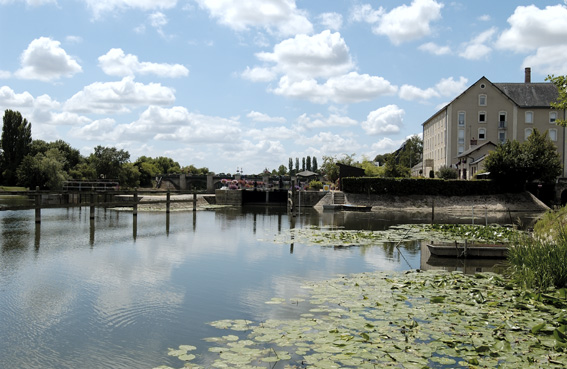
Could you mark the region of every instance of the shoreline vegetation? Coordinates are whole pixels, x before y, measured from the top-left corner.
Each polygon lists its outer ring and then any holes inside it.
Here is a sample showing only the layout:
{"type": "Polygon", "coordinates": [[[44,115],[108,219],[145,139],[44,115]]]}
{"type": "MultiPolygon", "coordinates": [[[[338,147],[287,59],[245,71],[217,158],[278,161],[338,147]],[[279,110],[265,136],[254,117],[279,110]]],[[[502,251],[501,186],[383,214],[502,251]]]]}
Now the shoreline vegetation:
{"type": "MultiPolygon", "coordinates": [[[[220,367],[259,368],[280,363],[286,368],[372,368],[390,366],[405,368],[449,367],[470,368],[501,367],[565,367],[567,362],[567,237],[563,228],[567,221],[567,209],[563,208],[557,211],[548,210],[535,225],[534,232],[519,232],[511,237],[511,255],[506,262],[506,274],[482,273],[468,275],[458,272],[421,271],[364,273],[338,276],[332,280],[305,283],[303,293],[288,299],[275,297],[265,303],[272,305],[284,305],[286,310],[297,309],[297,318],[284,320],[274,319],[258,322],[230,318],[208,323],[219,330],[218,336],[206,338],[199,349],[191,342],[169,350],[168,355],[178,357],[186,367],[195,368],[220,367]]],[[[502,206],[498,201],[493,206],[502,206]]]]}

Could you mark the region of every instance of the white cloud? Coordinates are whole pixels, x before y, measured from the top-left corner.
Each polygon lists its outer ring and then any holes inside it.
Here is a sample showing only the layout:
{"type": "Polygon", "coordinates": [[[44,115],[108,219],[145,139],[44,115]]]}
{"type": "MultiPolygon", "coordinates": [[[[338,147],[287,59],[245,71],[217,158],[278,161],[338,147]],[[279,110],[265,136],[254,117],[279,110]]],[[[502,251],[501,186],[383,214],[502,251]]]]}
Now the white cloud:
{"type": "Polygon", "coordinates": [[[388,105],[378,109],[369,113],[366,120],[361,125],[365,132],[370,135],[387,134],[394,134],[400,132],[403,122],[404,110],[395,105],[388,105]]]}
{"type": "Polygon", "coordinates": [[[241,73],[242,78],[255,82],[268,82],[276,78],[277,74],[272,69],[268,68],[257,67],[251,68],[247,67],[245,71],[241,73]]]}
{"type": "Polygon", "coordinates": [[[303,114],[297,118],[297,123],[300,130],[307,129],[321,128],[338,127],[350,127],[358,125],[358,122],[352,118],[335,114],[332,114],[326,117],[318,113],[319,114],[306,115],[308,114],[303,114]]]}
{"type": "Polygon", "coordinates": [[[495,27],[490,29],[483,32],[464,45],[464,50],[458,54],[459,56],[469,60],[478,60],[487,57],[492,51],[492,47],[487,45],[487,43],[490,43],[497,30],[495,27]]]}
{"type": "Polygon", "coordinates": [[[16,2],[22,2],[26,4],[28,6],[39,6],[47,4],[57,4],[57,0],[0,0],[0,4],[3,5],[10,4],[16,2]]]}
{"type": "Polygon", "coordinates": [[[320,84],[313,79],[294,82],[286,76],[281,78],[278,86],[273,93],[293,98],[305,99],[315,103],[325,104],[330,101],[338,103],[352,103],[370,100],[385,95],[391,95],[397,92],[397,88],[381,77],[371,76],[367,74],[359,74],[356,72],[352,72],[345,75],[331,78],[327,80],[324,84],[320,84]]]}
{"type": "Polygon", "coordinates": [[[419,46],[418,49],[435,55],[446,55],[451,54],[451,48],[448,46],[441,46],[436,44],[432,42],[428,42],[419,46]]]}
{"type": "Polygon", "coordinates": [[[293,139],[298,137],[298,133],[294,130],[284,126],[279,126],[277,127],[266,127],[262,129],[251,129],[245,132],[245,135],[253,138],[258,141],[275,140],[284,140],[293,139]]]}
{"type": "Polygon", "coordinates": [[[489,14],[485,14],[480,16],[479,15],[478,20],[485,22],[489,21],[491,20],[491,16],[489,14]]]}
{"type": "Polygon", "coordinates": [[[515,10],[514,14],[507,19],[511,27],[502,33],[496,43],[498,48],[512,50],[518,52],[529,52],[545,46],[561,45],[565,46],[567,38],[567,7],[559,4],[554,6],[548,6],[544,9],[540,9],[534,5],[524,6],[518,6],[515,10]]]}
{"type": "Polygon", "coordinates": [[[408,84],[401,86],[399,94],[400,98],[411,101],[416,100],[427,100],[439,96],[438,92],[434,88],[429,88],[424,90],[419,88],[415,86],[407,85],[408,84]]]}
{"type": "Polygon", "coordinates": [[[21,56],[21,68],[14,73],[18,78],[39,80],[44,82],[56,80],[62,77],[70,77],[77,73],[82,72],[81,66],[60,47],[60,42],[46,37],[41,37],[31,42],[21,56]]]}
{"type": "Polygon", "coordinates": [[[343,22],[343,18],[341,14],[332,12],[328,12],[330,13],[325,13],[321,14],[317,17],[318,21],[325,27],[330,30],[339,31],[342,27],[343,22]]]}
{"type": "Polygon", "coordinates": [[[78,129],[73,130],[69,131],[71,136],[85,140],[95,140],[100,142],[102,140],[115,141],[115,136],[113,131],[116,127],[116,123],[114,119],[108,118],[104,118],[106,119],[96,120],[78,129]]]}
{"type": "Polygon", "coordinates": [[[250,119],[255,122],[266,123],[285,123],[286,119],[283,117],[272,117],[266,114],[254,111],[252,111],[246,115],[250,119]]]}
{"type": "Polygon", "coordinates": [[[6,108],[7,109],[32,108],[34,104],[34,98],[29,92],[17,93],[8,86],[2,86],[0,89],[0,107],[3,112],[6,108]]]}
{"type": "Polygon", "coordinates": [[[0,70],[0,79],[7,79],[11,78],[12,75],[11,72],[3,70],[0,70]]]}
{"type": "Polygon", "coordinates": [[[388,153],[398,149],[405,140],[404,139],[400,140],[394,140],[388,137],[384,137],[379,141],[373,144],[372,145],[372,150],[377,153],[379,154],[388,153]]]}
{"type": "Polygon", "coordinates": [[[213,18],[218,19],[220,23],[225,25],[237,31],[243,31],[247,30],[251,27],[260,27],[272,33],[276,33],[282,36],[289,36],[297,34],[307,34],[312,33],[313,27],[306,14],[302,11],[298,10],[294,0],[250,0],[246,1],[236,0],[196,0],[202,8],[207,9],[213,18]]]}
{"type": "Polygon", "coordinates": [[[276,63],[272,70],[278,73],[283,73],[295,79],[303,79],[324,77],[328,77],[345,73],[353,69],[354,65],[349,53],[349,49],[344,40],[338,32],[332,33],[328,29],[319,34],[311,36],[301,34],[297,35],[293,38],[284,40],[275,46],[272,53],[264,52],[256,54],[257,58],[268,63],[276,63]]]}
{"type": "Polygon", "coordinates": [[[357,7],[352,13],[351,18],[356,21],[363,21],[373,25],[372,30],[375,34],[387,36],[393,44],[398,45],[402,43],[419,39],[432,33],[430,23],[441,19],[441,10],[444,5],[434,0],[413,0],[411,5],[402,5],[387,12],[382,8],[378,10],[373,10],[371,6],[367,4],[357,7]]]}
{"type": "Polygon", "coordinates": [[[177,5],[177,0],[83,0],[86,4],[88,8],[92,11],[95,18],[99,18],[103,15],[108,14],[112,14],[118,11],[129,9],[136,9],[146,11],[150,11],[167,9],[171,9],[177,5]]]}
{"type": "Polygon", "coordinates": [[[331,155],[342,154],[346,152],[355,152],[360,148],[360,144],[354,138],[329,132],[321,132],[316,135],[311,137],[301,137],[296,141],[299,145],[317,147],[321,153],[325,153],[325,155],[331,155]]]}
{"type": "Polygon", "coordinates": [[[415,100],[419,100],[423,101],[443,96],[455,97],[465,90],[468,79],[461,76],[458,81],[455,81],[453,77],[441,79],[435,86],[425,89],[410,85],[403,85],[400,89],[399,95],[402,99],[411,101],[415,100]]]}
{"type": "Polygon", "coordinates": [[[523,63],[523,67],[531,67],[546,75],[553,74],[559,74],[563,75],[567,74],[567,60],[564,49],[556,46],[547,46],[538,48],[536,54],[526,57],[523,63]]]}
{"type": "Polygon", "coordinates": [[[140,62],[137,56],[130,54],[125,54],[123,50],[118,48],[112,48],[104,55],[98,57],[99,65],[106,74],[119,77],[132,76],[139,74],[143,75],[152,74],[162,77],[169,77],[171,78],[184,77],[188,75],[189,71],[185,66],[178,64],[152,63],[150,62],[140,62]]]}
{"type": "Polygon", "coordinates": [[[531,53],[535,51],[535,54],[530,55],[524,60],[523,65],[536,68],[544,73],[550,74],[567,73],[567,61],[564,50],[567,46],[567,6],[558,4],[554,6],[547,6],[543,10],[534,5],[524,6],[518,6],[513,15],[508,18],[510,28],[502,32],[496,43],[496,47],[500,49],[531,53]]]}
{"type": "Polygon", "coordinates": [[[135,82],[132,77],[127,77],[117,82],[96,82],[83,88],[83,90],[77,93],[65,102],[64,108],[68,111],[90,113],[105,114],[129,112],[132,107],[136,107],[150,105],[167,105],[172,104],[175,100],[174,92],[171,88],[165,87],[157,83],[144,84],[135,82]]]}

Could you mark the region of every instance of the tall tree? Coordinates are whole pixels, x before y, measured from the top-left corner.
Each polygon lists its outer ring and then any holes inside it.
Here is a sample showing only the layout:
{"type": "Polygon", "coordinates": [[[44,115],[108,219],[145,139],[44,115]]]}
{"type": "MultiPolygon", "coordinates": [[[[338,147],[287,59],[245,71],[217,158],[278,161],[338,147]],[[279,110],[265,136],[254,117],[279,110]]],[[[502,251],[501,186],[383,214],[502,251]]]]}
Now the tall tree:
{"type": "MultiPolygon", "coordinates": [[[[558,76],[550,75],[545,79],[552,82],[557,88],[559,95],[557,101],[550,103],[551,107],[563,112],[567,111],[567,76],[558,76]]],[[[559,125],[563,126],[567,126],[567,116],[562,119],[557,119],[556,122],[559,125]]]]}
{"type": "Polygon", "coordinates": [[[0,145],[2,152],[0,164],[0,171],[3,180],[6,184],[13,185],[17,183],[17,168],[22,162],[24,158],[30,151],[30,147],[32,142],[31,133],[31,123],[27,119],[23,118],[20,112],[10,110],[6,110],[4,114],[3,121],[2,135],[0,141],[0,145]]]}
{"type": "Polygon", "coordinates": [[[293,175],[293,160],[290,156],[289,158],[288,166],[289,172],[290,173],[288,174],[293,175]]]}
{"type": "Polygon", "coordinates": [[[302,159],[302,171],[305,171],[306,169],[306,159],[304,156],[302,159]]]}
{"type": "Polygon", "coordinates": [[[318,172],[318,166],[317,159],[318,158],[314,157],[312,159],[312,171],[314,172],[318,172]]]}
{"type": "Polygon", "coordinates": [[[94,148],[94,153],[89,156],[89,163],[95,168],[98,178],[112,179],[116,180],[120,177],[122,166],[128,162],[130,157],[129,153],[123,150],[119,150],[113,147],[104,147],[100,145],[94,148]]]}
{"type": "Polygon", "coordinates": [[[295,174],[299,173],[299,159],[297,156],[295,159],[295,174]]]}
{"type": "Polygon", "coordinates": [[[307,156],[306,159],[306,170],[311,171],[312,169],[311,157],[309,156],[307,156]]]}

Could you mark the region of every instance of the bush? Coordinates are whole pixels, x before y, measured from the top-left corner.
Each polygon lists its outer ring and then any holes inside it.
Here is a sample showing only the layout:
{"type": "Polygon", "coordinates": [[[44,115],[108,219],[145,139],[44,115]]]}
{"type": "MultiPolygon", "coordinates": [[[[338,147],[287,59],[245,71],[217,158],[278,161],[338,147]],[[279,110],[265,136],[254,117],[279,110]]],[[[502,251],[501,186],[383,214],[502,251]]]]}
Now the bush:
{"type": "Polygon", "coordinates": [[[436,174],[437,177],[443,179],[457,179],[458,177],[458,173],[456,169],[455,169],[445,165],[440,167],[436,174]]]}
{"type": "Polygon", "coordinates": [[[309,183],[309,188],[312,190],[321,190],[323,187],[323,183],[320,181],[314,180],[309,183]]]}

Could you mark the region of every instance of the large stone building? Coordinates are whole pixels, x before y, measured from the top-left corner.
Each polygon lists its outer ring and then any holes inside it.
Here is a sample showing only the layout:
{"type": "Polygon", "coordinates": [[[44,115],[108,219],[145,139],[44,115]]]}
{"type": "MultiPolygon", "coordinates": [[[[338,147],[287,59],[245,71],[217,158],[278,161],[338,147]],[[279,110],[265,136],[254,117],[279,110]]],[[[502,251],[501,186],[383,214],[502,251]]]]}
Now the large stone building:
{"type": "Polygon", "coordinates": [[[426,176],[432,171],[436,171],[443,166],[450,166],[459,169],[459,178],[469,179],[483,169],[482,163],[488,152],[487,149],[507,140],[516,140],[523,142],[536,128],[541,134],[546,132],[557,148],[563,165],[563,177],[567,177],[566,129],[556,124],[556,119],[565,119],[566,112],[552,109],[549,103],[557,101],[558,93],[556,86],[550,83],[531,83],[531,68],[525,68],[525,83],[493,83],[483,76],[465,91],[423,123],[423,172],[426,176]]]}

